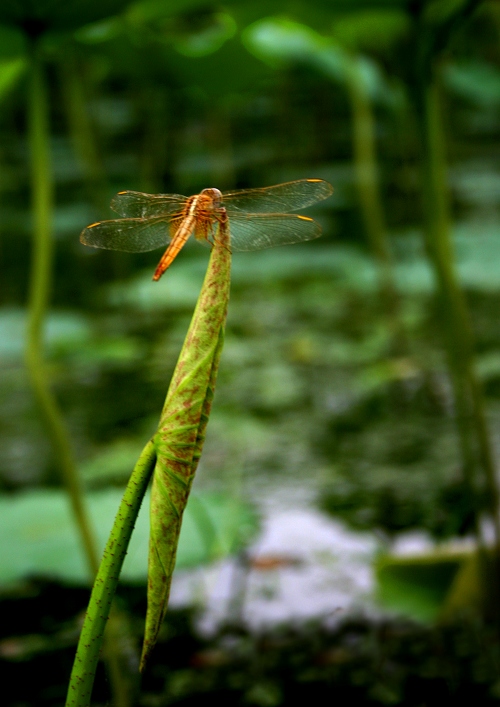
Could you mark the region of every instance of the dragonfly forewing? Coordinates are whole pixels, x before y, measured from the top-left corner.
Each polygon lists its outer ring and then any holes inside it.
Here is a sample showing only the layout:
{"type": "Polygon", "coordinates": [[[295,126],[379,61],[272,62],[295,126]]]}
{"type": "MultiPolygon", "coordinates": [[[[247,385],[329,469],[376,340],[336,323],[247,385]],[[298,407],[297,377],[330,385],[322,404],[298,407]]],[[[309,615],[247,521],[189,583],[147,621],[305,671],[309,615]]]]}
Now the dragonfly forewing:
{"type": "Polygon", "coordinates": [[[127,252],[147,252],[166,245],[170,240],[169,226],[171,218],[163,216],[145,220],[141,218],[116,219],[99,222],[91,225],[84,229],[80,236],[80,241],[86,245],[98,248],[127,252]]]}
{"type": "Polygon", "coordinates": [[[229,218],[241,212],[252,213],[286,213],[308,207],[330,196],[334,189],[328,182],[318,179],[303,179],[268,187],[223,193],[223,204],[226,208],[229,218]]]}
{"type": "Polygon", "coordinates": [[[124,191],[117,194],[111,202],[111,208],[122,217],[129,218],[147,218],[173,214],[182,212],[188,199],[184,196],[175,194],[162,194],[152,195],[144,193],[132,191],[124,191]]]}

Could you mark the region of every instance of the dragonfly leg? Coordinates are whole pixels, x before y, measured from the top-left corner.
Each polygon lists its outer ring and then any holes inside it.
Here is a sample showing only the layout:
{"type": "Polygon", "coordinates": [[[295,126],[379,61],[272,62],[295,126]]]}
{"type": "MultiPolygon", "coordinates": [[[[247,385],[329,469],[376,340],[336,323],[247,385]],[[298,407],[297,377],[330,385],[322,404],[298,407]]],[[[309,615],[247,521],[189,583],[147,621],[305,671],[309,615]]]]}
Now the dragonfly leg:
{"type": "Polygon", "coordinates": [[[221,230],[226,232],[229,227],[229,222],[226,210],[224,208],[220,208],[218,213],[214,214],[214,218],[218,223],[218,227],[216,232],[212,240],[214,244],[216,243],[227,249],[230,253],[231,251],[230,247],[227,244],[230,238],[224,237],[222,241],[217,240],[217,235],[221,230]]]}

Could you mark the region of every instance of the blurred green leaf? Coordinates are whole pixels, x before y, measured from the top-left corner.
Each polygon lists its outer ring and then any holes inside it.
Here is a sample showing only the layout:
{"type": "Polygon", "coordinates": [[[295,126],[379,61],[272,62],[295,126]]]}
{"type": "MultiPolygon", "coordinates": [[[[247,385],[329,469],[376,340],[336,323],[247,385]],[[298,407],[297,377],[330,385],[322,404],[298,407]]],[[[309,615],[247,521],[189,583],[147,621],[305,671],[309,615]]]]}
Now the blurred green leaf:
{"type": "Polygon", "coordinates": [[[447,86],[454,92],[472,103],[484,108],[494,108],[500,104],[500,71],[496,66],[482,62],[476,61],[448,64],[443,68],[443,76],[447,86]]]}
{"type": "Polygon", "coordinates": [[[478,376],[482,381],[487,382],[493,380],[500,380],[500,351],[490,351],[490,352],[477,356],[476,361],[476,371],[478,376]]]}
{"type": "Polygon", "coordinates": [[[436,553],[432,555],[404,558],[386,556],[379,558],[376,565],[377,589],[377,596],[383,606],[395,612],[426,623],[434,621],[439,615],[455,577],[465,559],[464,554],[455,554],[436,553]]]}
{"type": "MultiPolygon", "coordinates": [[[[328,46],[328,41],[306,25],[284,18],[277,17],[275,18],[266,18],[258,21],[246,28],[242,34],[242,40],[249,50],[261,59],[280,64],[284,62],[309,60],[314,57],[317,52],[328,46]]],[[[339,73],[341,70],[341,57],[339,53],[339,73]]]]}
{"type": "Polygon", "coordinates": [[[488,209],[493,215],[500,198],[500,170],[497,170],[495,164],[490,165],[480,161],[473,160],[451,170],[450,171],[450,180],[453,191],[461,201],[472,209],[484,212],[488,209]]]}
{"type": "Polygon", "coordinates": [[[236,24],[232,16],[226,13],[216,13],[210,17],[210,21],[204,26],[196,30],[174,39],[173,46],[180,53],[186,56],[195,57],[200,57],[205,56],[214,52],[221,48],[224,43],[235,35],[236,31],[236,24]]]}
{"type": "MultiPolygon", "coordinates": [[[[135,362],[143,356],[143,347],[139,340],[132,337],[122,336],[96,337],[89,320],[82,314],[74,312],[52,312],[48,317],[45,329],[45,344],[48,355],[54,357],[63,357],[80,366],[94,367],[101,365],[110,365],[121,366],[135,362]]],[[[22,308],[0,308],[0,360],[9,361],[20,361],[23,355],[26,324],[26,313],[22,308]]]]}
{"type": "Polygon", "coordinates": [[[376,287],[376,269],[371,260],[359,249],[347,246],[322,247],[320,244],[312,246],[302,245],[300,249],[287,247],[261,252],[237,254],[233,262],[233,285],[249,285],[253,282],[270,283],[285,279],[296,280],[306,273],[311,276],[328,275],[349,283],[361,291],[370,292],[376,287]]]}
{"type": "Polygon", "coordinates": [[[367,343],[375,344],[376,348],[372,352],[372,360],[377,356],[383,359],[377,361],[360,371],[356,379],[358,390],[363,394],[375,391],[379,388],[395,381],[407,380],[416,376],[419,372],[409,359],[392,359],[384,357],[384,353],[389,350],[391,341],[390,334],[386,329],[381,327],[378,333],[380,337],[375,337],[367,343]]]}
{"type": "Polygon", "coordinates": [[[242,35],[242,39],[248,50],[263,60],[275,65],[294,62],[309,64],[336,82],[345,83],[352,79],[352,70],[356,68],[356,77],[368,95],[375,99],[393,102],[392,91],[377,65],[371,58],[347,51],[335,39],[321,35],[308,26],[280,17],[261,20],[246,28],[242,35]]]}
{"type": "Polygon", "coordinates": [[[0,100],[17,83],[26,69],[27,64],[25,58],[18,58],[16,59],[0,61],[0,100]]]}
{"type": "Polygon", "coordinates": [[[409,15],[399,8],[372,8],[350,12],[335,18],[332,27],[333,36],[343,45],[354,50],[370,51],[385,50],[403,37],[409,28],[409,15]]]}
{"type": "Polygon", "coordinates": [[[115,369],[137,365],[138,361],[143,360],[145,349],[140,341],[131,337],[111,336],[107,338],[93,338],[76,347],[70,341],[67,345],[57,347],[57,353],[65,355],[73,363],[79,366],[90,368],[101,366],[115,367],[115,369]]]}
{"type": "Polygon", "coordinates": [[[103,20],[87,24],[77,29],[73,37],[78,41],[84,44],[98,44],[112,40],[124,31],[125,26],[123,17],[114,16],[103,20]]]}
{"type": "MultiPolygon", "coordinates": [[[[48,349],[53,351],[57,349],[79,346],[89,341],[91,334],[91,328],[85,316],[80,313],[72,312],[53,312],[48,316],[45,332],[45,339],[48,349]]],[[[9,359],[19,359],[23,356],[26,325],[26,313],[24,309],[4,307],[0,311],[0,358],[9,359]]]]}
{"type": "Polygon", "coordinates": [[[112,483],[125,485],[130,475],[130,471],[134,466],[141,452],[143,445],[140,441],[135,442],[129,439],[124,439],[115,441],[107,446],[103,451],[95,455],[79,467],[84,481],[88,485],[96,487],[112,483]]]}
{"type": "MultiPolygon", "coordinates": [[[[66,494],[60,490],[37,489],[16,495],[0,496],[0,583],[4,585],[22,580],[31,575],[51,576],[64,581],[86,584],[88,580],[88,568],[79,541],[66,494]]],[[[223,495],[197,492],[193,504],[190,500],[186,509],[177,554],[176,569],[194,567],[238,550],[253,537],[258,527],[257,516],[250,505],[223,495]],[[200,516],[202,512],[208,517],[212,527],[213,542],[207,545],[200,516]]],[[[142,506],[124,565],[122,579],[131,582],[146,582],[149,533],[149,495],[142,506]]],[[[101,551],[104,546],[123,493],[122,489],[115,488],[86,493],[86,499],[101,551]]]]}
{"type": "Polygon", "coordinates": [[[131,307],[135,309],[147,311],[162,310],[188,310],[193,307],[196,302],[206,266],[206,260],[201,259],[184,262],[180,258],[175,262],[176,267],[170,269],[168,275],[157,282],[152,282],[152,274],[154,267],[137,275],[130,281],[113,284],[107,287],[107,299],[112,306],[119,307],[131,307]]]}
{"type": "Polygon", "coordinates": [[[259,407],[270,409],[286,409],[298,404],[303,401],[306,391],[302,382],[292,366],[287,365],[284,361],[277,361],[263,367],[256,376],[257,380],[257,403],[259,407]]]}

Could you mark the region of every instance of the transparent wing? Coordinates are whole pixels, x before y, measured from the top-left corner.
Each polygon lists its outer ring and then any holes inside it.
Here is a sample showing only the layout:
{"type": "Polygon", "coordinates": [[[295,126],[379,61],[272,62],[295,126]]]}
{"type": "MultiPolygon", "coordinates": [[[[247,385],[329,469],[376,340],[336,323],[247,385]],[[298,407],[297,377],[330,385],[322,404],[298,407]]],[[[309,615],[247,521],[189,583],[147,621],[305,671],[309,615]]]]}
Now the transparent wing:
{"type": "Polygon", "coordinates": [[[96,223],[89,226],[83,230],[80,236],[80,241],[86,245],[93,247],[128,252],[146,252],[166,245],[170,240],[169,230],[170,218],[158,217],[145,220],[137,218],[109,220],[96,223]]]}
{"type": "Polygon", "coordinates": [[[313,219],[299,215],[291,215],[272,214],[258,215],[239,216],[229,220],[231,249],[235,251],[248,251],[259,250],[282,245],[292,244],[317,238],[321,235],[321,227],[313,219]]]}
{"type": "Polygon", "coordinates": [[[330,196],[334,189],[328,182],[318,179],[303,179],[268,187],[236,191],[223,194],[223,204],[226,208],[229,217],[239,212],[258,213],[277,213],[293,211],[307,207],[330,196]]]}
{"type": "Polygon", "coordinates": [[[111,208],[122,217],[131,218],[145,218],[154,217],[182,212],[187,201],[187,197],[175,194],[162,194],[152,195],[144,193],[132,191],[124,191],[118,193],[111,202],[111,208]]]}

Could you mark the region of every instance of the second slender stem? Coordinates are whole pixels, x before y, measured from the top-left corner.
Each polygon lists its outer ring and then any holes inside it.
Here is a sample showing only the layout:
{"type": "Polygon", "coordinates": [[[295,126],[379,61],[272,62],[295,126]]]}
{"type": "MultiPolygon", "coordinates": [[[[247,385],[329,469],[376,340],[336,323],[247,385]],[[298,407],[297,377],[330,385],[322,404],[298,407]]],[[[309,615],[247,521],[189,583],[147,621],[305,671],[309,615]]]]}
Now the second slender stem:
{"type": "Polygon", "coordinates": [[[43,358],[43,329],[50,295],[53,247],[52,222],[54,192],[50,153],[48,106],[47,89],[43,64],[39,48],[35,46],[32,56],[28,111],[28,120],[34,240],[33,244],[28,305],[28,320],[25,359],[34,394],[54,449],[58,465],[70,497],[72,507],[85,551],[90,576],[94,575],[99,565],[95,542],[84,504],[83,494],[62,414],[50,389],[43,358]]]}
{"type": "MultiPolygon", "coordinates": [[[[464,471],[471,491],[477,499],[477,481],[474,473],[478,467],[482,470],[486,481],[497,546],[500,550],[500,521],[499,517],[500,501],[480,385],[474,370],[474,343],[470,317],[464,294],[459,284],[453,263],[453,251],[450,232],[444,151],[444,139],[441,118],[438,86],[434,78],[422,90],[422,132],[424,171],[423,177],[426,218],[426,245],[432,263],[436,272],[448,341],[448,360],[454,388],[457,419],[464,458],[464,471]]],[[[477,532],[479,532],[478,521],[476,517],[477,532]]]]}

